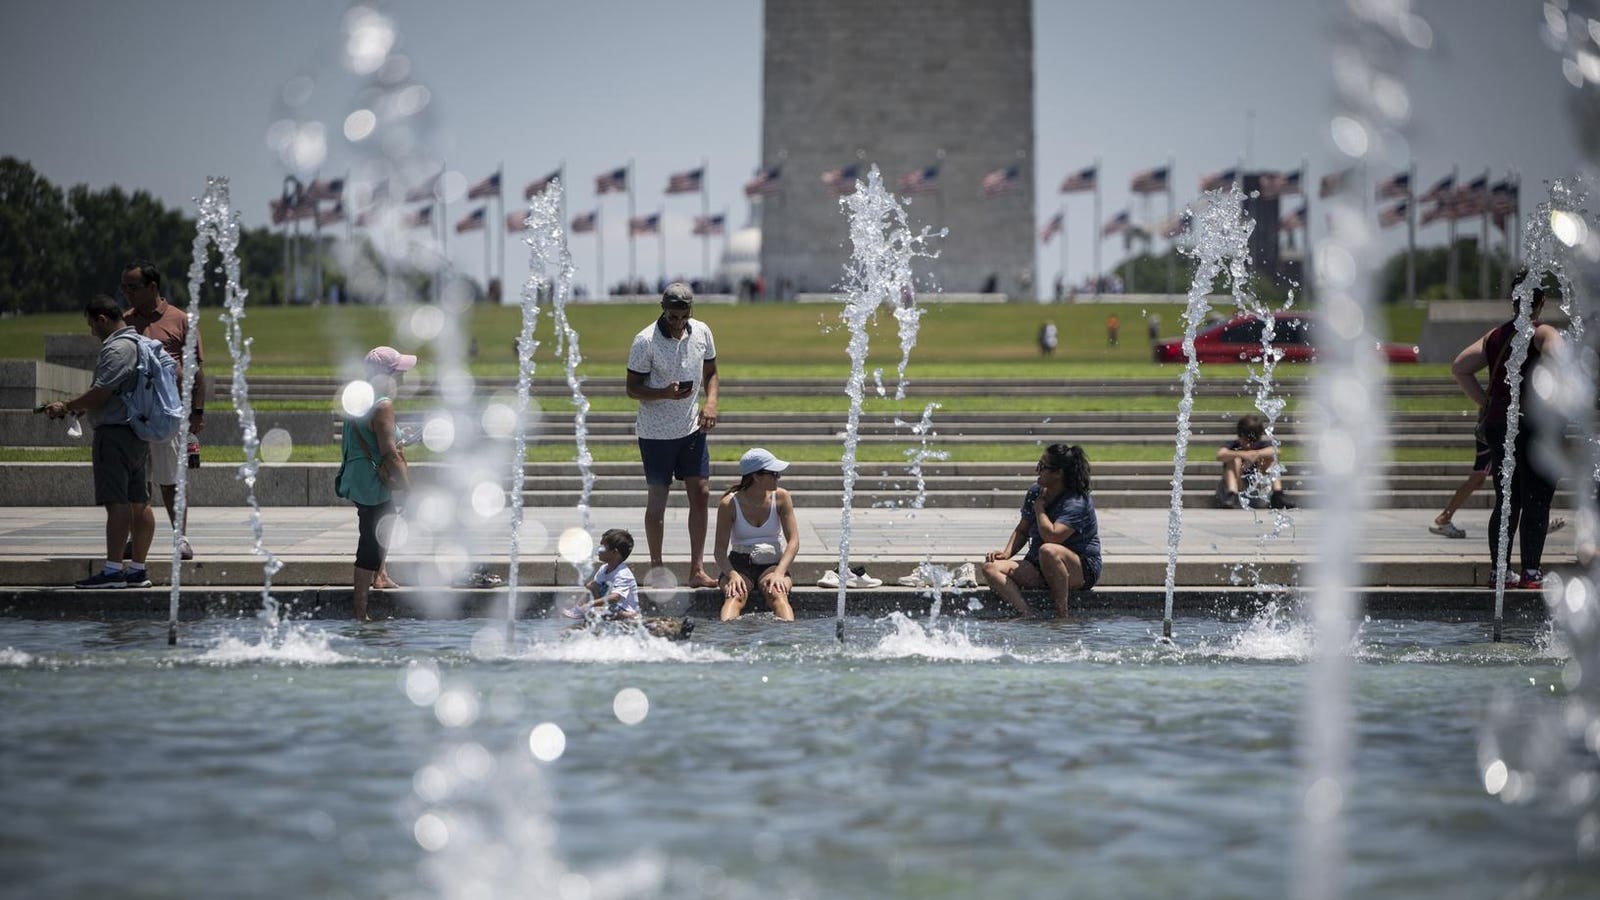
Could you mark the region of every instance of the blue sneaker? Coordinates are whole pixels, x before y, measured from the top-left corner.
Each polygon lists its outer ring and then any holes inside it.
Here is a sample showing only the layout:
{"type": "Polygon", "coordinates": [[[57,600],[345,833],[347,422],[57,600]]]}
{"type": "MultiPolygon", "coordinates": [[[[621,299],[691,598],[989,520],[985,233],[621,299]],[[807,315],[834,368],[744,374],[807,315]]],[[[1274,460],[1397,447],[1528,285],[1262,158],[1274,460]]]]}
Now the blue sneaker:
{"type": "Polygon", "coordinates": [[[76,582],[74,586],[80,589],[120,589],[126,587],[128,582],[123,571],[109,571],[104,569],[97,574],[85,579],[76,582]]]}
{"type": "Polygon", "coordinates": [[[125,567],[123,571],[125,582],[125,586],[129,588],[148,588],[154,586],[148,575],[148,569],[131,570],[125,567]]]}

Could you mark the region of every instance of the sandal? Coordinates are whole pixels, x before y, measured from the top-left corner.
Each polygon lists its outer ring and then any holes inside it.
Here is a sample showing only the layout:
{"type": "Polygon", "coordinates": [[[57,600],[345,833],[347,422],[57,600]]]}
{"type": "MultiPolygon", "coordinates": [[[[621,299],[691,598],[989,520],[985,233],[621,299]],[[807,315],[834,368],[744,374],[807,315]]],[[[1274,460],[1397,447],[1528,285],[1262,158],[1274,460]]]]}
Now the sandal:
{"type": "Polygon", "coordinates": [[[1466,537],[1466,532],[1451,521],[1447,521],[1442,524],[1437,524],[1430,525],[1428,530],[1434,534],[1454,539],[1462,539],[1466,537]]]}

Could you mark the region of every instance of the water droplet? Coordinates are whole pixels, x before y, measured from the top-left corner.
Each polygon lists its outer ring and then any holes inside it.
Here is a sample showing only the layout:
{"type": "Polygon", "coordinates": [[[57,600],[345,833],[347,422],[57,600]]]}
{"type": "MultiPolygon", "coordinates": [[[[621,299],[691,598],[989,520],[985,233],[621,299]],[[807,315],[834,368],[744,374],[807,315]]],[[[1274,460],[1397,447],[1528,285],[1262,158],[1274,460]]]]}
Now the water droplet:
{"type": "Polygon", "coordinates": [[[552,762],[562,756],[565,750],[566,738],[561,728],[553,723],[542,723],[531,730],[528,740],[530,751],[535,758],[543,762],[552,762]]]}
{"type": "Polygon", "coordinates": [[[613,711],[619,721],[626,725],[634,725],[643,721],[647,716],[649,709],[649,702],[645,693],[639,689],[630,687],[623,689],[616,694],[613,703],[613,711]]]}

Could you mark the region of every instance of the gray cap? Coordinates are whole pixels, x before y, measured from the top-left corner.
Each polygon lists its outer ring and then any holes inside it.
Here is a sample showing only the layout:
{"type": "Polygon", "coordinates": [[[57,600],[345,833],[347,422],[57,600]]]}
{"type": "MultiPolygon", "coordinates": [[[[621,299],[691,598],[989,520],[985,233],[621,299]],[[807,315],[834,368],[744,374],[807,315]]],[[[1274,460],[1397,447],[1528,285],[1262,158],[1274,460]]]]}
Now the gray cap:
{"type": "Polygon", "coordinates": [[[768,450],[759,447],[751,449],[744,454],[739,461],[739,471],[741,476],[763,471],[781,472],[789,467],[789,462],[780,460],[768,450]]]}
{"type": "Polygon", "coordinates": [[[662,296],[662,302],[676,305],[693,304],[694,296],[689,286],[681,282],[674,282],[667,287],[662,296]]]}

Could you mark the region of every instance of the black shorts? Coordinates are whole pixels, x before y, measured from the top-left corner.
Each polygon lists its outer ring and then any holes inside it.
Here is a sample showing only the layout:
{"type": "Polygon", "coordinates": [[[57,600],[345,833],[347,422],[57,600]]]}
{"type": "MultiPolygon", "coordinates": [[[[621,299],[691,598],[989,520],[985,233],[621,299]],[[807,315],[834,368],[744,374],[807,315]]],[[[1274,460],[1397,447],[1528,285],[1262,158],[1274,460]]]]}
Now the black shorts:
{"type": "Polygon", "coordinates": [[[760,577],[768,570],[774,567],[777,563],[754,563],[749,554],[731,550],[728,555],[731,567],[749,581],[751,586],[748,596],[751,600],[759,599],[767,603],[770,607],[770,599],[761,588],[760,577]]]}
{"type": "Polygon", "coordinates": [[[150,500],[147,479],[149,445],[127,425],[107,425],[94,428],[92,447],[92,465],[96,505],[121,504],[146,504],[150,500]]]}
{"type": "Polygon", "coordinates": [[[689,435],[675,439],[638,439],[647,485],[669,486],[674,479],[707,478],[710,472],[709,452],[704,431],[697,429],[689,435]]]}

